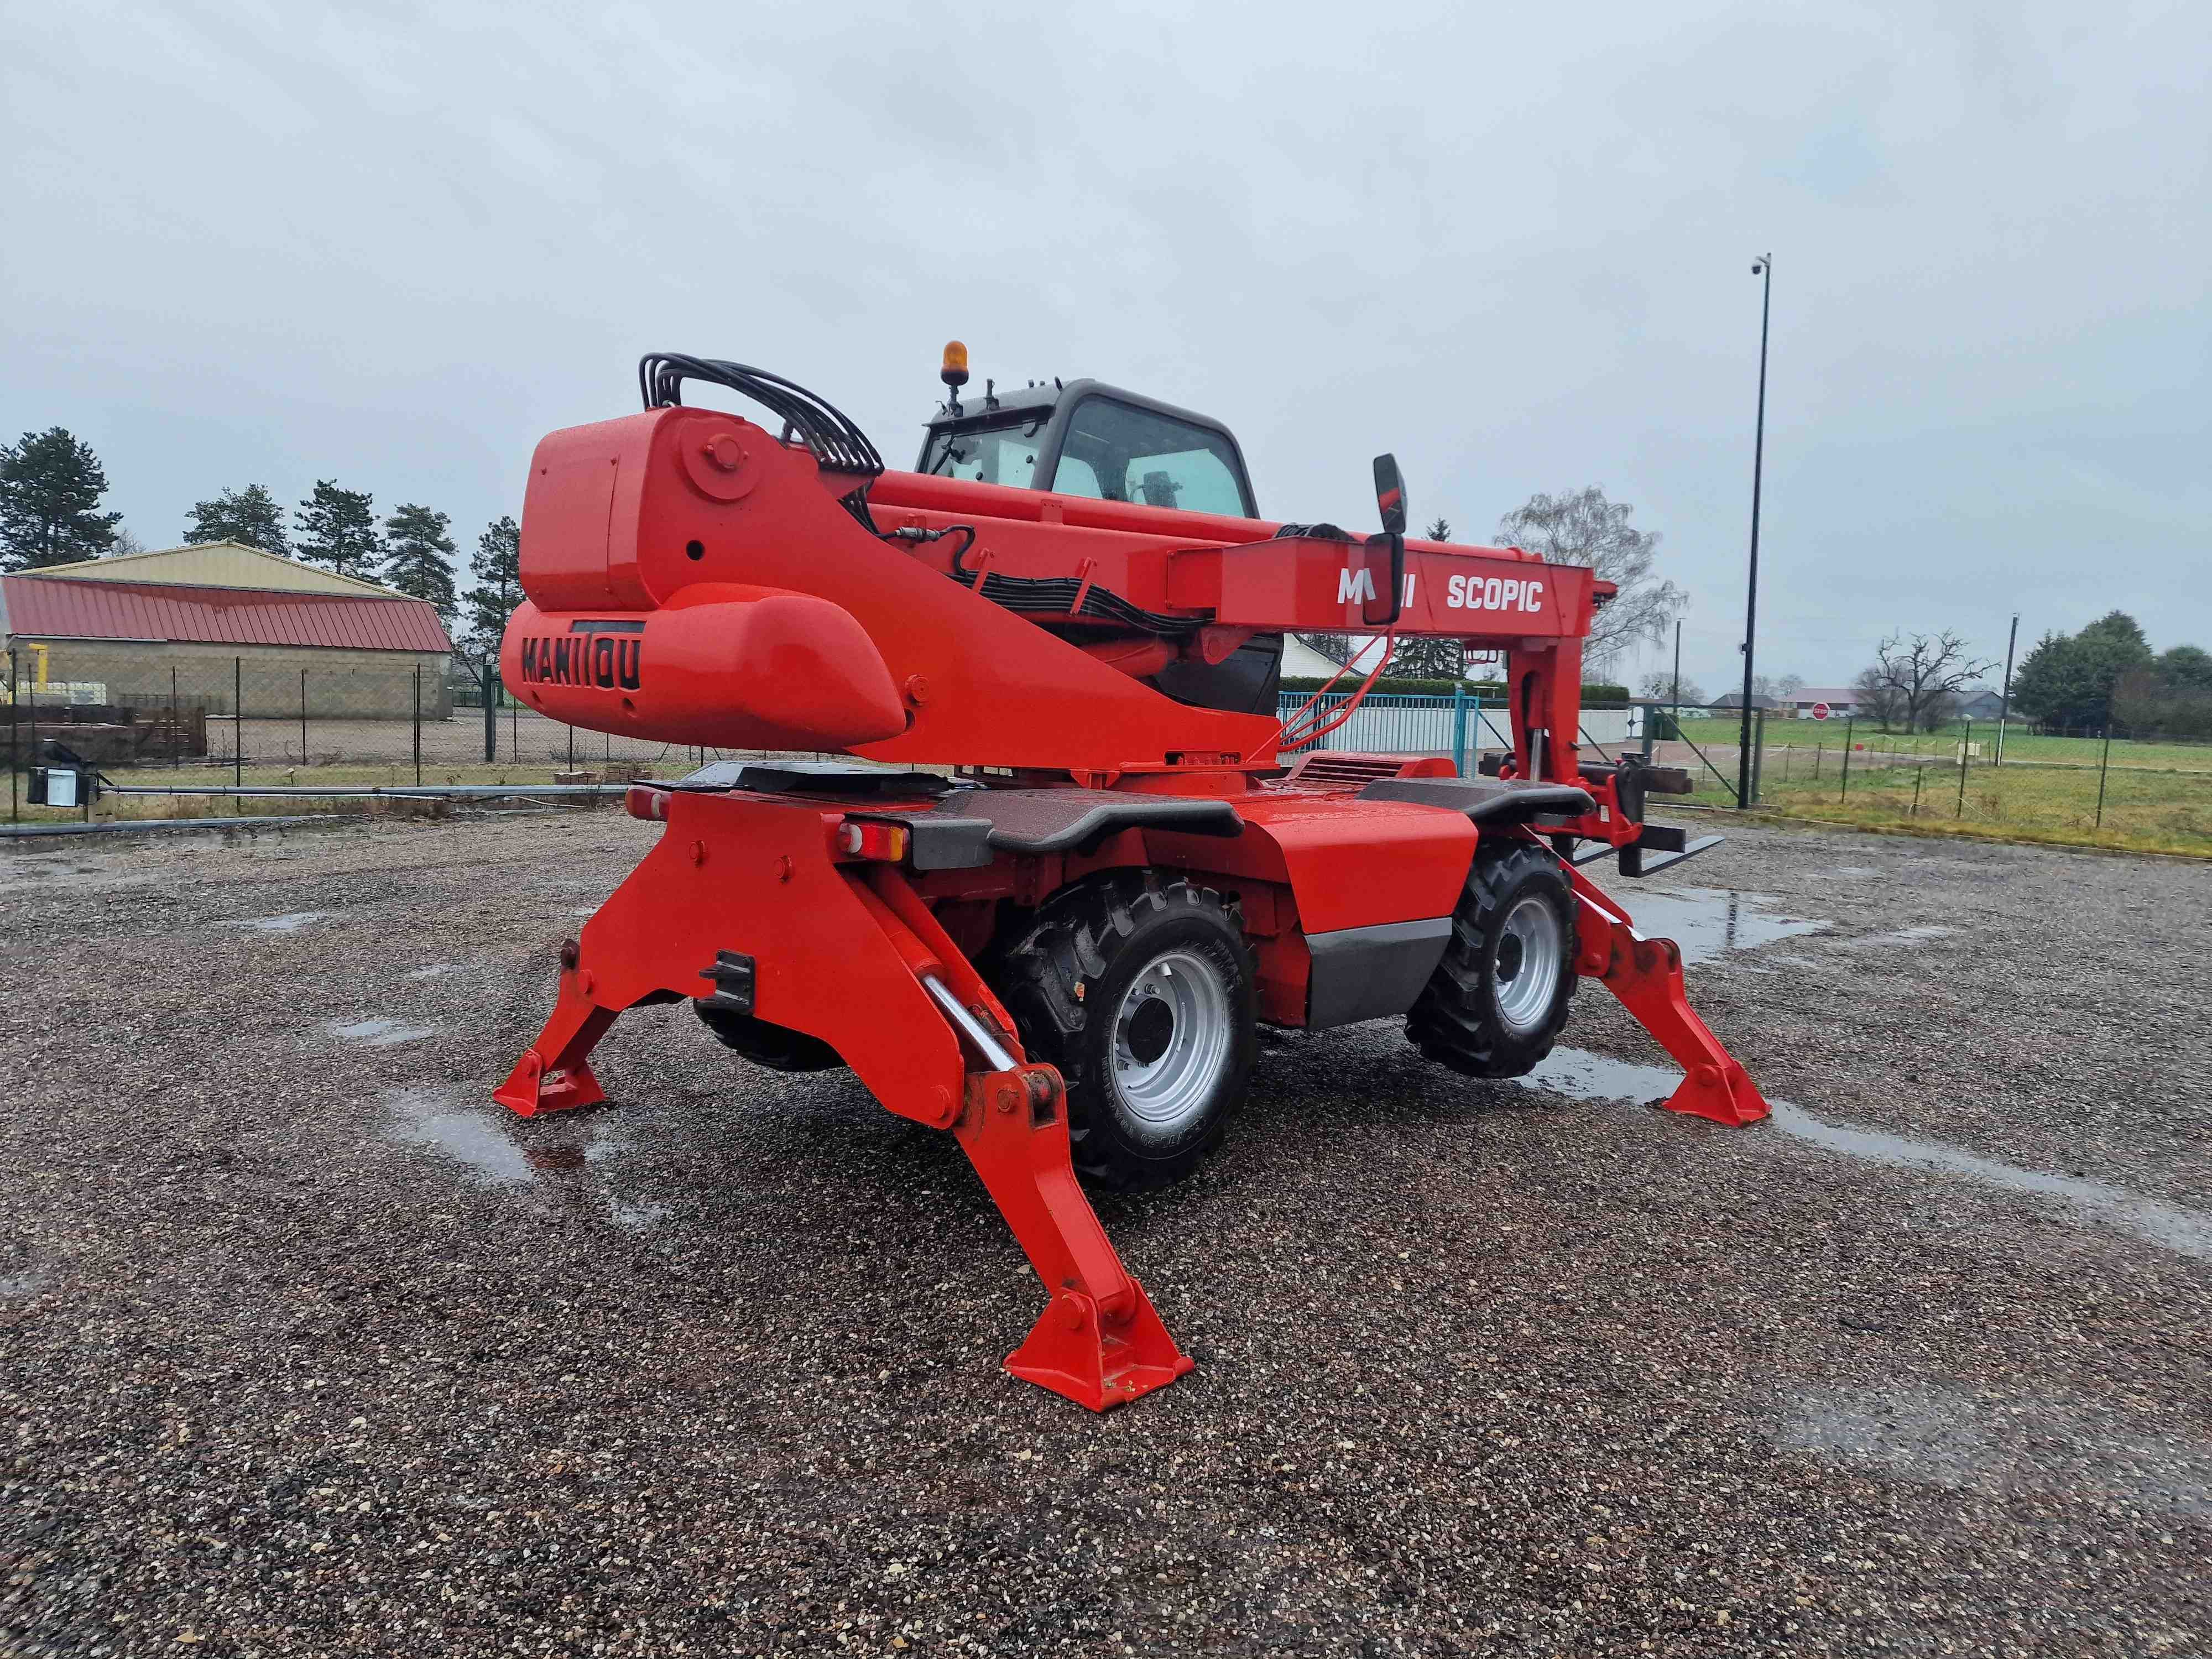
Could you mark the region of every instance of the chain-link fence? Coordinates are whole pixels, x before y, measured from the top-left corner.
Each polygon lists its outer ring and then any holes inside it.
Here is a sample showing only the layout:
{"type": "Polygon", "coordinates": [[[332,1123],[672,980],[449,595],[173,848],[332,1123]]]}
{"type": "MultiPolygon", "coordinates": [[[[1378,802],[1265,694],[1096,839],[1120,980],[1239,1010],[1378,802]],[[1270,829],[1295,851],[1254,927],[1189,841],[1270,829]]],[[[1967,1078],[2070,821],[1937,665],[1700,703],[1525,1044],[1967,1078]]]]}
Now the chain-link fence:
{"type": "MultiPolygon", "coordinates": [[[[12,818],[26,816],[19,772],[55,741],[126,785],[200,787],[621,782],[748,754],[609,735],[550,720],[507,695],[495,674],[443,676],[414,668],[271,666],[244,654],[227,661],[175,667],[167,689],[97,705],[15,678],[7,703],[12,818]]],[[[1639,703],[1585,708],[1577,739],[1584,758],[1609,761],[1626,752],[1687,771],[1694,790],[1686,805],[1735,807],[1741,792],[1753,805],[1837,823],[1942,829],[2198,854],[2212,853],[2212,744],[2105,730],[2086,734],[1969,720],[1935,732],[1893,732],[1850,714],[1820,721],[1754,708],[1747,769],[1740,708],[1639,703]]],[[[1308,747],[1448,757],[1463,775],[1510,745],[1510,720],[1501,700],[1462,689],[1449,694],[1372,696],[1308,747]]],[[[1284,691],[1279,714],[1302,730],[1344,716],[1350,694],[1284,691]]]]}
{"type": "MultiPolygon", "coordinates": [[[[2025,723],[1961,720],[1932,732],[1898,732],[1848,714],[1823,720],[1793,718],[1789,710],[1753,709],[1750,803],[1794,816],[1879,828],[1909,828],[2199,854],[2212,854],[2212,743],[2106,728],[2083,732],[2039,729],[2025,723]]],[[[1743,773],[1741,708],[1652,706],[1649,715],[1656,758],[1689,768],[1704,805],[1734,805],[1743,773]]]]}
{"type": "MultiPolygon", "coordinates": [[[[272,669],[244,654],[227,660],[173,667],[167,689],[99,703],[17,677],[5,702],[11,820],[58,816],[27,805],[21,771],[61,749],[97,768],[126,789],[197,789],[629,781],[751,751],[707,750],[616,736],[553,722],[506,694],[495,675],[443,677],[428,669],[346,666],[272,669]]],[[[126,816],[192,816],[210,809],[207,800],[165,795],[111,798],[133,804],[126,816]]]]}

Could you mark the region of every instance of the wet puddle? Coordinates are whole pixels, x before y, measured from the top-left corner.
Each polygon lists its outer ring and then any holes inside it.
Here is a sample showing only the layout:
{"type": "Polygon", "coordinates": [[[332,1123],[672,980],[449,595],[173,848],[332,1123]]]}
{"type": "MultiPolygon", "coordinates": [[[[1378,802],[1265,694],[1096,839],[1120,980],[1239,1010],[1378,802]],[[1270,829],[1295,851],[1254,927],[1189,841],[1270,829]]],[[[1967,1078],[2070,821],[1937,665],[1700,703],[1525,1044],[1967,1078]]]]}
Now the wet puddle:
{"type": "Polygon", "coordinates": [[[410,1026],[388,1019],[369,1019],[352,1023],[326,1022],[325,1029],[342,1040],[368,1047],[389,1047],[419,1040],[434,1035],[434,1028],[410,1026]]]}
{"type": "Polygon", "coordinates": [[[2052,1492],[2198,1519],[2212,1518],[2212,1445],[2173,1436],[2164,1425],[2088,1399],[1977,1390],[1939,1382],[1887,1389],[1793,1389],[1777,1403],[1777,1443],[1837,1466],[1879,1471],[1925,1485],[1998,1496],[2052,1492]]]}
{"type": "Polygon", "coordinates": [[[1680,946],[1686,964],[1711,962],[1729,954],[1827,929],[1832,924],[1824,920],[1796,918],[1778,911],[1778,899],[1768,895],[1698,888],[1638,890],[1614,896],[1633,920],[1638,933],[1645,937],[1671,939],[1680,946]]]}
{"type": "MultiPolygon", "coordinates": [[[[2054,1201],[2072,1213],[2192,1258],[2212,1260],[2212,1214],[2148,1198],[2100,1181],[2026,1169],[1936,1142],[1827,1121],[1790,1103],[1769,1098],[1772,1129],[1827,1150],[1897,1167],[1921,1169],[1966,1179],[1991,1188],[2054,1201]]],[[[1670,1097],[1682,1074],[1669,1067],[1640,1065],[1577,1049],[1560,1048],[1518,1083],[1528,1088],[1549,1090],[1577,1100],[1617,1100],[1656,1104],[1670,1097]]]]}
{"type": "Polygon", "coordinates": [[[623,1139],[610,1120],[599,1116],[525,1121],[493,1103],[465,1103],[451,1092],[418,1088],[388,1091],[384,1097],[389,1133],[402,1145],[426,1149],[464,1170],[477,1182],[524,1192],[542,1208],[558,1208],[635,1233],[650,1231],[671,1216],[671,1206],[624,1193],[608,1166],[623,1149],[623,1139]]]}
{"type": "Polygon", "coordinates": [[[289,933],[298,931],[316,922],[330,919],[334,913],[312,911],[227,921],[216,925],[271,933],[289,933]]]}
{"type": "Polygon", "coordinates": [[[482,1179],[496,1183],[526,1183],[533,1178],[534,1166],[531,1156],[482,1109],[454,1106],[447,1097],[428,1091],[401,1090],[389,1092],[386,1097],[394,1137],[402,1142],[434,1150],[482,1179]]]}
{"type": "Polygon", "coordinates": [[[2212,1216],[2136,1194],[2100,1181],[2029,1170],[1942,1145],[1877,1131],[1826,1122],[1785,1103],[1771,1102],[1774,1125],[1784,1132],[1827,1149],[1895,1166],[1929,1169],[2011,1191],[2056,1200],[2119,1231],[2192,1257],[2212,1260],[2212,1216]]]}

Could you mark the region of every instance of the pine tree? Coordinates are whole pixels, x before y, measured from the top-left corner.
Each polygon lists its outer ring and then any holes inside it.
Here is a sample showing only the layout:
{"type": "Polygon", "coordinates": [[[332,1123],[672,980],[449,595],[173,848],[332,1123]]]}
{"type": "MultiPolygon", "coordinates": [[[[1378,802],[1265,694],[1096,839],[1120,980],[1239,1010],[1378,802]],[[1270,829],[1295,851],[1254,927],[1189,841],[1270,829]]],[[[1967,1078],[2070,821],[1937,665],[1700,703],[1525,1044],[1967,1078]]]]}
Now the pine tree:
{"type": "Polygon", "coordinates": [[[16,446],[0,446],[0,569],[30,568],[74,562],[102,556],[112,548],[121,514],[95,510],[109,486],[94,450],[58,425],[43,434],[26,433],[16,446]]]}
{"type": "Polygon", "coordinates": [[[338,574],[375,580],[382,551],[370,493],[343,489],[332,480],[319,480],[311,496],[294,513],[298,541],[295,556],[305,561],[327,565],[338,574]]]}
{"type": "Polygon", "coordinates": [[[429,602],[450,628],[457,608],[453,566],[456,547],[449,533],[449,516],[416,504],[402,504],[386,522],[384,582],[398,591],[429,602]]]}
{"type": "Polygon", "coordinates": [[[505,516],[488,526],[480,537],[470,568],[473,584],[465,599],[465,631],[463,638],[466,648],[484,661],[495,660],[508,618],[522,598],[519,570],[519,527],[512,516],[505,516]]]}
{"type": "Polygon", "coordinates": [[[266,487],[254,483],[241,491],[225,489],[216,499],[195,503],[184,539],[187,545],[229,540],[289,558],[291,550],[281,507],[266,487]]]}
{"type": "Polygon", "coordinates": [[[1434,680],[1449,680],[1460,678],[1465,671],[1465,647],[1459,640],[1432,637],[1409,637],[1396,643],[1386,673],[1394,677],[1434,680]]]}

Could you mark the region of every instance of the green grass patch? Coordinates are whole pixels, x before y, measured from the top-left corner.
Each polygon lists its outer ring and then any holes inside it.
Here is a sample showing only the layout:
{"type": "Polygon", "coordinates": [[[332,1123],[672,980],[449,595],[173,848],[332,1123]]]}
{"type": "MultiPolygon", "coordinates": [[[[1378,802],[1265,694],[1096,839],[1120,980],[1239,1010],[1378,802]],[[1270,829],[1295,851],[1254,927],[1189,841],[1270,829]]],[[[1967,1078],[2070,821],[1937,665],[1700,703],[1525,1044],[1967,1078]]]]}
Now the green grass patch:
{"type": "Polygon", "coordinates": [[[2027,763],[2008,759],[2003,767],[1972,766],[1962,779],[1956,765],[1869,765],[1855,755],[1847,790],[1838,770],[1820,779],[1778,777],[1770,750],[1761,795],[1761,807],[1781,816],[1856,827],[2212,858],[2212,773],[2114,765],[2100,780],[2098,769],[2066,763],[2027,763]]]}
{"type": "MultiPolygon", "coordinates": [[[[1829,771],[1847,743],[1863,747],[1863,752],[1907,756],[1932,761],[1955,758],[1958,745],[1967,735],[1961,726],[1932,733],[1882,732],[1870,723],[1819,722],[1769,716],[1764,730],[1771,769],[1784,747],[1808,763],[1817,750],[1823,754],[1829,771]]],[[[2105,744],[2100,738],[2035,736],[2017,726],[2008,726],[2005,736],[2005,763],[2036,763],[2098,769],[2104,763],[2105,744]]],[[[2111,766],[2212,774],[2212,744],[2156,744],[2116,738],[2111,744],[2111,766]]],[[[1741,739],[1740,720],[1735,718],[1686,716],[1679,724],[1683,738],[1704,749],[1723,747],[1733,751],[1741,739]]],[[[1990,762],[1995,755],[1996,732],[1994,724],[1976,724],[1970,738],[1982,749],[1976,765],[1990,762]]]]}

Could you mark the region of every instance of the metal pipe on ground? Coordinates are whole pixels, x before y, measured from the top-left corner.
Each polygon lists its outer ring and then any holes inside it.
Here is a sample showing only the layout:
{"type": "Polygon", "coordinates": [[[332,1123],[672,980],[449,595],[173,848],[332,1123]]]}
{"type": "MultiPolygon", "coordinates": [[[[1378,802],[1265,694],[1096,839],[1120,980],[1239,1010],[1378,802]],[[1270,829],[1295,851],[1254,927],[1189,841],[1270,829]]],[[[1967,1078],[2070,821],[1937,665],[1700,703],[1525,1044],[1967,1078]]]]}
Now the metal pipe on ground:
{"type": "Polygon", "coordinates": [[[591,797],[622,795],[630,785],[617,783],[594,784],[396,786],[362,785],[299,786],[102,786],[102,793],[127,796],[305,799],[312,798],[491,799],[514,797],[591,797]]]}

